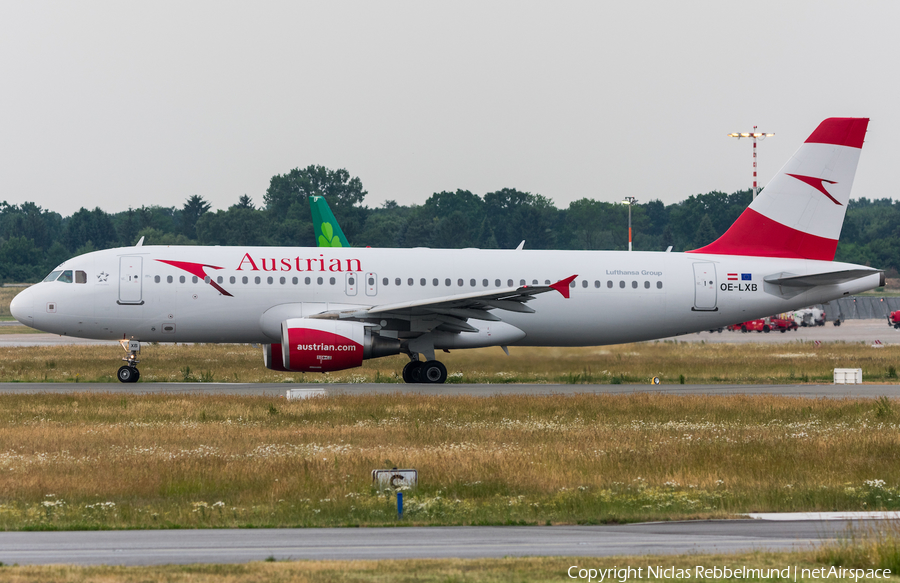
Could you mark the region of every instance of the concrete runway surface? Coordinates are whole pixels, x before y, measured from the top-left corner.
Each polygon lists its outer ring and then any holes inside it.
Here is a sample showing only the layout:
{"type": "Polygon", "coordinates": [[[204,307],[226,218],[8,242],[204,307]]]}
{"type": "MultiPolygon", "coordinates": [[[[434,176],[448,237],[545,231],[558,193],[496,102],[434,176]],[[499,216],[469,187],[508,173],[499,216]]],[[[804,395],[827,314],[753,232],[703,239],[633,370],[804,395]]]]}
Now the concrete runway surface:
{"type": "Polygon", "coordinates": [[[149,530],[68,532],[0,532],[0,561],[7,564],[79,564],[140,565],[206,563],[235,563],[264,560],[270,556],[278,560],[339,560],[437,558],[473,558],[517,556],[567,556],[590,557],[700,553],[728,553],[751,550],[787,551],[806,548],[841,535],[852,525],[865,528],[871,525],[871,521],[805,521],[717,520],[601,526],[499,527],[436,527],[268,529],[149,530]]]}
{"type": "Polygon", "coordinates": [[[892,384],[874,385],[648,385],[625,384],[621,385],[599,384],[461,384],[427,385],[364,383],[357,384],[229,383],[140,383],[134,384],[106,383],[0,383],[0,394],[23,394],[88,392],[148,394],[247,395],[278,397],[285,397],[289,390],[301,393],[298,398],[344,394],[382,394],[411,393],[431,395],[453,395],[486,396],[509,394],[540,395],[563,394],[618,394],[651,393],[685,395],[775,395],[817,398],[831,398],[900,396],[900,385],[892,384]]]}

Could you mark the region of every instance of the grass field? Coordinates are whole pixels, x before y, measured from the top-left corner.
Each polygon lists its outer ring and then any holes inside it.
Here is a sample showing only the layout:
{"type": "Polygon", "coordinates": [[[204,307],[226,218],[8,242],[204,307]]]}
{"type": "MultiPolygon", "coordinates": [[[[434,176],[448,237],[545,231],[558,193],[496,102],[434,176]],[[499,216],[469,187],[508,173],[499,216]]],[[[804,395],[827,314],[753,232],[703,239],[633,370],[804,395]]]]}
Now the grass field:
{"type": "MultiPolygon", "coordinates": [[[[795,342],[787,344],[724,344],[662,341],[602,347],[570,348],[511,348],[509,358],[498,348],[455,351],[440,357],[450,371],[448,383],[647,383],[657,375],[663,384],[706,383],[761,384],[806,382],[831,382],[835,367],[861,368],[867,382],[898,382],[897,366],[900,359],[900,346],[888,346],[876,350],[863,343],[826,342],[817,347],[812,342],[795,342]]],[[[402,383],[399,372],[408,360],[404,355],[365,361],[362,367],[333,373],[282,373],[268,370],[263,366],[262,348],[248,345],[153,345],[145,343],[140,354],[142,382],[196,381],[305,383],[310,382],[363,382],[402,383]]],[[[118,346],[62,345],[47,347],[0,348],[0,382],[116,382],[115,372],[124,353],[118,346]]]]}
{"type": "MultiPolygon", "coordinates": [[[[604,569],[640,568],[641,577],[629,577],[628,581],[666,580],[647,576],[647,567],[678,570],[691,576],[678,581],[734,581],[734,578],[697,576],[697,566],[707,569],[724,568],[762,569],[763,577],[748,579],[766,581],[793,580],[793,569],[797,570],[797,581],[822,581],[824,577],[803,576],[804,568],[809,576],[813,570],[832,567],[834,558],[818,549],[793,553],[746,553],[735,555],[708,555],[598,558],[582,557],[544,557],[489,559],[350,561],[257,562],[248,564],[132,567],[10,566],[0,568],[0,582],[21,582],[38,583],[64,581],[71,583],[105,581],[129,582],[164,581],[175,583],[246,583],[265,582],[334,583],[339,582],[382,583],[387,581],[401,583],[481,583],[556,582],[570,580],[569,571],[577,577],[579,570],[604,569]],[[765,577],[774,569],[784,573],[784,569],[790,569],[791,578],[765,577]]],[[[890,568],[897,563],[878,556],[866,557],[864,564],[852,563],[857,568],[890,568]]],[[[614,577],[605,581],[621,581],[614,577]]],[[[852,577],[839,579],[854,581],[852,577]]]]}
{"type": "Polygon", "coordinates": [[[331,396],[299,401],[259,397],[86,394],[0,395],[0,529],[43,529],[381,525],[398,524],[393,494],[373,487],[369,473],[376,468],[409,467],[420,470],[420,486],[406,495],[404,524],[527,524],[590,523],[720,517],[753,511],[807,511],[900,509],[900,405],[889,399],[812,400],[769,396],[672,396],[648,394],[618,395],[451,397],[399,394],[388,396],[331,396]]]}

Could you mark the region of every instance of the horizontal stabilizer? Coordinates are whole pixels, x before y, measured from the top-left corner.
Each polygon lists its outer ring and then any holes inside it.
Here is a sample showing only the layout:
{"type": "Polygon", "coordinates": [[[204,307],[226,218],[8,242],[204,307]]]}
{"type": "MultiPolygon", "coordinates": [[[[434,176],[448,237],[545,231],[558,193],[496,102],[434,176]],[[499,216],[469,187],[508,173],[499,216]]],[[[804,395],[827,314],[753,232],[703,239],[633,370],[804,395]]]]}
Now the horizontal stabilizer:
{"type": "Polygon", "coordinates": [[[801,275],[792,274],[784,272],[767,276],[763,279],[767,283],[789,287],[793,287],[806,288],[825,285],[834,285],[844,283],[877,274],[881,274],[881,280],[880,285],[884,286],[884,272],[879,270],[869,269],[851,269],[824,273],[801,275]]]}

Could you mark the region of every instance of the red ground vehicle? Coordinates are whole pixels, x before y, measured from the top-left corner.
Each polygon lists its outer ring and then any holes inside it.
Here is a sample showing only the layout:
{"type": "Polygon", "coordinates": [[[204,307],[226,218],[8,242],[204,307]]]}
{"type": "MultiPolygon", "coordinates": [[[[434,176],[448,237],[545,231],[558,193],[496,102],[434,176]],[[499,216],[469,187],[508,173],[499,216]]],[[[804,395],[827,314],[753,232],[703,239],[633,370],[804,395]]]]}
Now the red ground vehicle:
{"type": "Polygon", "coordinates": [[[764,319],[757,319],[729,326],[728,329],[732,331],[750,332],[751,331],[763,332],[767,333],[770,331],[770,327],[764,319]]]}
{"type": "Polygon", "coordinates": [[[888,325],[893,327],[896,329],[900,328],[900,310],[889,313],[887,318],[888,322],[888,325]]]}
{"type": "Polygon", "coordinates": [[[769,319],[770,325],[771,330],[779,331],[783,333],[789,330],[796,331],[799,327],[797,323],[792,319],[776,318],[774,317],[769,319]]]}

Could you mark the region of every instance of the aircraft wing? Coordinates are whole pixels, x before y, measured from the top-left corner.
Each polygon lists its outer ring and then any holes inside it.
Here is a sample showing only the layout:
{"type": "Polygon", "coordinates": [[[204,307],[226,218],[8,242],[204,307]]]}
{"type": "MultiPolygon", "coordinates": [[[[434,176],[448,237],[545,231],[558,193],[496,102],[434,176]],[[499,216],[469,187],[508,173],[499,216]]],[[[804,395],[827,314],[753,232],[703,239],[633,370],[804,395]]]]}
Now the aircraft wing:
{"type": "Polygon", "coordinates": [[[525,313],[535,312],[525,304],[539,294],[556,290],[568,299],[570,283],[578,276],[573,275],[555,283],[541,286],[522,286],[451,295],[399,303],[378,305],[367,308],[339,311],[330,311],[310,316],[315,319],[342,319],[363,320],[379,318],[409,320],[415,319],[432,320],[436,322],[436,327],[451,331],[475,332],[478,330],[465,322],[468,318],[489,321],[501,321],[499,317],[489,312],[494,309],[525,313]]]}

